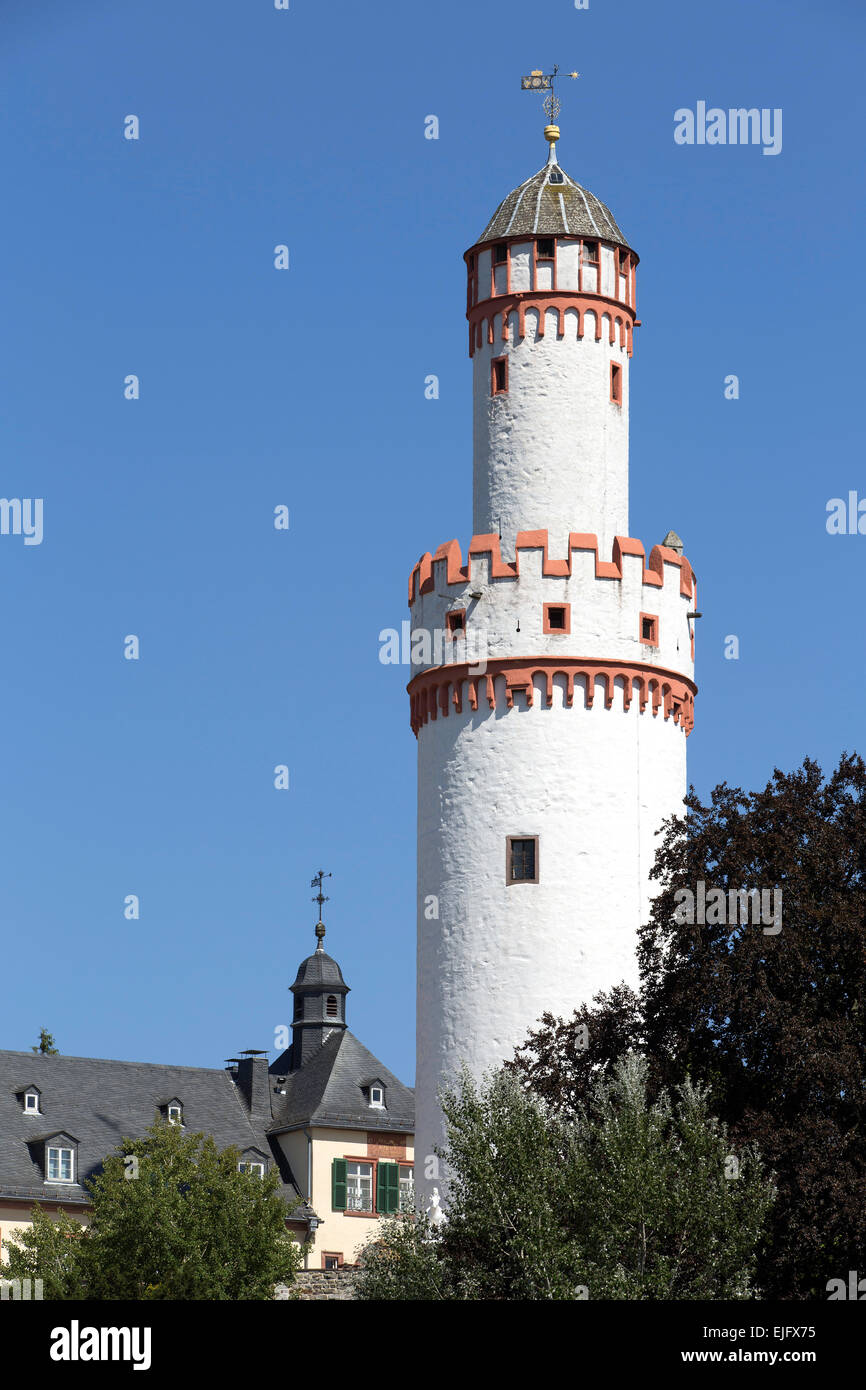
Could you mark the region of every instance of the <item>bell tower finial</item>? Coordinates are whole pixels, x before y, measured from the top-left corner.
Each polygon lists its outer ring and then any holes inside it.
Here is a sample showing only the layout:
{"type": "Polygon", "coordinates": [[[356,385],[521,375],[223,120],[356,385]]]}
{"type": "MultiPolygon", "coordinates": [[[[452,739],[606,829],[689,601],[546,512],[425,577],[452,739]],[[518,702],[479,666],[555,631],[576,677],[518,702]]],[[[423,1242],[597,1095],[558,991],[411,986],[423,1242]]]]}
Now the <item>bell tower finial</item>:
{"type": "Polygon", "coordinates": [[[318,891],[312,900],[319,904],[319,919],[315,927],[315,934],[317,938],[316,952],[323,952],[323,939],[326,933],[326,929],[322,919],[322,910],[324,902],[329,900],[328,896],[324,895],[322,891],[324,877],[332,877],[332,874],[320,869],[311,881],[311,886],[317,887],[318,891]]]}

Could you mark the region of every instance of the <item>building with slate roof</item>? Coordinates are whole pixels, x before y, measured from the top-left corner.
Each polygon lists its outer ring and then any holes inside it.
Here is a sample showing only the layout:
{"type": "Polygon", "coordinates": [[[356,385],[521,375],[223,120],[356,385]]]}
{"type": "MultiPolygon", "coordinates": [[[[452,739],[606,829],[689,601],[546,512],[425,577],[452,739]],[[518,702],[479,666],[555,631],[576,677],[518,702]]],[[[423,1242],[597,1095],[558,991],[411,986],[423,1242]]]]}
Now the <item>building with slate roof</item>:
{"type": "Polygon", "coordinates": [[[382,1215],[391,1214],[411,1200],[414,1096],[347,1028],[346,1017],[347,987],[338,963],[323,951],[324,925],[318,923],[316,951],[301,963],[291,989],[294,999],[291,1045],[269,1066],[266,1054],[250,1050],[221,1070],[11,1051],[0,1052],[0,1241],[29,1223],[34,1203],[87,1220],[90,1207],[85,1181],[99,1172],[105,1156],[127,1138],[140,1137],[156,1117],[212,1135],[220,1148],[237,1147],[240,1165],[255,1174],[277,1169],[288,1228],[299,1241],[311,1241],[310,1268],[335,1268],[352,1263],[382,1215]]]}

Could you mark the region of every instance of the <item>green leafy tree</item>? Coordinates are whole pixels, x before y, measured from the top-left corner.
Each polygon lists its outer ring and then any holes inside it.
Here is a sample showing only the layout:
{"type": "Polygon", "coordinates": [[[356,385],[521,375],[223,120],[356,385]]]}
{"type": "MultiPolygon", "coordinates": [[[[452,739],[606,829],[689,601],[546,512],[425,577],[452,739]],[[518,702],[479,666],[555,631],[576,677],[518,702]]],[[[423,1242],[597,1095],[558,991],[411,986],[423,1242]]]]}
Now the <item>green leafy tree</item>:
{"type": "Polygon", "coordinates": [[[40,1036],[38,1044],[33,1046],[31,1050],[35,1053],[39,1053],[45,1055],[59,1055],[59,1051],[56,1046],[54,1037],[45,1028],[41,1028],[40,1032],[40,1036]]]}
{"type": "Polygon", "coordinates": [[[558,1115],[503,1068],[477,1087],[467,1073],[442,1099],[447,1128],[443,1157],[448,1175],[448,1219],[437,1232],[425,1222],[393,1222],[365,1250],[357,1294],[364,1299],[562,1300],[589,1299],[742,1299],[752,1296],[756,1249],[774,1190],[753,1148],[732,1155],[725,1129],[709,1113],[707,1092],[687,1083],[671,1098],[663,1092],[652,1106],[647,1099],[647,1062],[631,1054],[598,1080],[588,1100],[570,1120],[558,1115]]]}
{"type": "Polygon", "coordinates": [[[45,1208],[34,1206],[31,1212],[32,1224],[3,1241],[9,1258],[3,1275],[11,1279],[40,1278],[43,1282],[43,1299],[48,1300],[75,1300],[85,1296],[80,1269],[80,1249],[82,1240],[86,1237],[86,1228],[59,1208],[53,1218],[45,1208]]]}
{"type": "Polygon", "coordinates": [[[774,1173],[778,1191],[756,1277],[768,1299],[825,1299],[827,1280],[863,1266],[866,1255],[866,767],[857,755],[845,755],[828,778],[811,759],[790,774],[777,770],[763,791],[749,793],[721,784],[706,805],[690,792],[685,818],[671,820],[652,870],[660,889],[639,943],[640,996],[621,986],[564,1020],[547,1015],[510,1064],[522,1083],[564,1117],[573,1113],[626,1046],[641,1049],[648,1060],[650,1095],[692,1077],[711,1086],[714,1110],[728,1125],[735,1147],[755,1142],[774,1173]],[[756,888],[782,891],[780,930],[723,919],[691,924],[676,920],[683,887],[695,892],[700,881],[724,891],[756,888]]]}
{"type": "Polygon", "coordinates": [[[276,1282],[292,1283],[303,1254],[285,1230],[286,1208],[277,1193],[279,1178],[274,1170],[262,1178],[238,1170],[239,1152],[235,1147],[220,1151],[212,1138],[157,1119],[142,1138],[122,1141],[119,1151],[106,1157],[102,1172],[87,1183],[93,1206],[91,1225],[73,1241],[41,1213],[30,1231],[7,1241],[12,1276],[50,1277],[55,1297],[97,1299],[237,1301],[270,1299],[276,1282]]]}

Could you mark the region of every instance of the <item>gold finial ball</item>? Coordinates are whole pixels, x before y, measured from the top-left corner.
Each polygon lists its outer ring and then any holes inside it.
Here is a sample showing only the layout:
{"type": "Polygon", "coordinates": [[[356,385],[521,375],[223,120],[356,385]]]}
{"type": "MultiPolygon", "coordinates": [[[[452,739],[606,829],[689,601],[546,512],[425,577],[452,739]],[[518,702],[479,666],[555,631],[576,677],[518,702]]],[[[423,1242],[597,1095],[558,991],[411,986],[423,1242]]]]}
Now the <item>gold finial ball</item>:
{"type": "Polygon", "coordinates": [[[326,929],[323,922],[319,921],[316,925],[315,932],[316,937],[321,941],[324,937],[326,933],[326,929]]]}
{"type": "Polygon", "coordinates": [[[552,144],[560,138],[560,130],[558,125],[552,124],[545,127],[544,132],[545,139],[552,144]]]}

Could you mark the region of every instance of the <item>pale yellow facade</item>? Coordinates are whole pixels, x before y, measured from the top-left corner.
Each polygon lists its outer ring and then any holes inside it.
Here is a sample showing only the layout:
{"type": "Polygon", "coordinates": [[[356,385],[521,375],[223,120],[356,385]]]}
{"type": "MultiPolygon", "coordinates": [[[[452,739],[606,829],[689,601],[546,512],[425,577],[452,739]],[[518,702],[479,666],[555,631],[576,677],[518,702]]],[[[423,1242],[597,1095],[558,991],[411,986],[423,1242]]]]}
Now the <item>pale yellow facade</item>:
{"type": "Polygon", "coordinates": [[[307,1259],[309,1269],[328,1268],[327,1262],[336,1258],[339,1264],[355,1264],[363,1246],[377,1230],[382,1219],[375,1211],[377,1184],[377,1163],[384,1161],[398,1164],[406,1181],[412,1169],[414,1153],[411,1134],[321,1127],[312,1127],[306,1132],[297,1130],[279,1136],[279,1141],[290,1164],[295,1181],[309,1201],[321,1224],[310,1235],[311,1244],[307,1259]],[[333,1163],[336,1158],[370,1167],[371,1214],[334,1210],[332,1204],[333,1163]],[[307,1194],[310,1150],[312,1155],[312,1194],[307,1194]]]}

